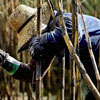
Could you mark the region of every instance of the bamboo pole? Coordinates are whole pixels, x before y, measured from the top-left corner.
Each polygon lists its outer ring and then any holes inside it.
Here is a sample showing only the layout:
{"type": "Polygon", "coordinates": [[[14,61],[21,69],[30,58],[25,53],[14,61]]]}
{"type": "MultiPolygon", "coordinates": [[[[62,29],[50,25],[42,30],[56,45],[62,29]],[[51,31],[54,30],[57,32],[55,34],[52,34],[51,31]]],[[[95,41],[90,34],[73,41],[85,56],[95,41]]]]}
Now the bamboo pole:
{"type": "Polygon", "coordinates": [[[88,46],[88,48],[90,55],[91,60],[93,65],[93,69],[94,69],[97,82],[97,86],[99,89],[100,83],[100,76],[97,65],[95,59],[92,49],[91,41],[90,40],[87,29],[86,28],[85,21],[83,15],[82,9],[80,1],[79,2],[79,6],[82,20],[85,32],[86,41],[88,46]]]}
{"type": "MultiPolygon", "coordinates": [[[[41,63],[40,59],[37,63],[36,72],[36,100],[41,100],[41,63]]],[[[37,36],[39,37],[41,34],[41,23],[42,13],[41,8],[42,0],[37,0],[37,36]]],[[[40,56],[41,56],[41,55],[40,54],[40,56]]]]}
{"type": "Polygon", "coordinates": [[[92,92],[96,98],[98,100],[100,100],[100,95],[98,91],[91,80],[86,71],[83,64],[82,63],[79,58],[77,54],[76,53],[75,49],[72,44],[68,35],[67,30],[65,26],[64,20],[62,15],[63,15],[61,8],[61,4],[60,4],[59,0],[57,0],[58,2],[57,6],[57,10],[59,14],[59,21],[61,26],[59,27],[61,27],[62,35],[64,39],[70,53],[70,54],[75,61],[78,67],[81,74],[82,74],[83,78],[87,84],[89,88],[92,92]]]}

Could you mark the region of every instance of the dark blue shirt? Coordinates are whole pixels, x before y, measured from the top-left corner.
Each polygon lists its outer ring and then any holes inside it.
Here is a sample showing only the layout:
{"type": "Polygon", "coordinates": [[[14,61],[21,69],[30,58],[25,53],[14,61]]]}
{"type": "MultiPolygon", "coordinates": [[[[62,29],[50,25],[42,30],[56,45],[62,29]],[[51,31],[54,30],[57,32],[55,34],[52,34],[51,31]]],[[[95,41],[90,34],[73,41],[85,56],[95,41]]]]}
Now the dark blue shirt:
{"type": "MultiPolygon", "coordinates": [[[[100,20],[94,17],[88,15],[84,15],[84,18],[87,30],[90,37],[91,43],[94,48],[93,49],[95,52],[97,49],[99,44],[100,36],[100,20]]],[[[62,33],[59,27],[55,29],[49,33],[47,33],[47,38],[50,42],[55,43],[58,45],[65,45],[62,35],[62,33]]],[[[86,46],[87,45],[86,42],[85,34],[83,24],[81,19],[81,15],[79,13],[78,18],[78,25],[79,35],[79,39],[80,47],[86,46]]],[[[72,32],[72,22],[68,20],[68,18],[70,19],[72,18],[72,14],[70,13],[64,13],[63,15],[64,19],[67,29],[69,35],[71,38],[72,32]]]]}

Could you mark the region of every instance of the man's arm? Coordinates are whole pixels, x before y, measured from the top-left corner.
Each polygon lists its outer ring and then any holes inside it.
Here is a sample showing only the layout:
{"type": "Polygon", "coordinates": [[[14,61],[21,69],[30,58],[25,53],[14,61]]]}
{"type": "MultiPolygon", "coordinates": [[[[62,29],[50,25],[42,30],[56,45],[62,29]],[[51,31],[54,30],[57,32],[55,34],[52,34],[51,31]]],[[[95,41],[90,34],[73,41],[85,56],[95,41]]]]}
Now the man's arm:
{"type": "MultiPolygon", "coordinates": [[[[31,61],[27,64],[20,62],[15,59],[8,54],[2,50],[0,48],[0,66],[2,66],[2,68],[3,68],[11,75],[16,79],[29,82],[34,82],[35,84],[36,79],[35,81],[36,69],[36,61],[40,59],[39,56],[37,57],[39,58],[35,57],[29,59],[31,60],[28,61],[31,61]],[[34,79],[34,80],[31,79],[35,78],[34,79]]],[[[51,63],[53,58],[54,58],[54,54],[53,52],[51,53],[50,51],[50,54],[46,54],[46,52],[42,57],[41,61],[42,69],[41,75],[43,78],[45,74],[46,74],[50,64],[51,63]]],[[[35,49],[31,48],[32,51],[35,51],[33,50],[35,49]]],[[[41,53],[37,54],[39,55],[39,54],[41,53]]]]}
{"type": "Polygon", "coordinates": [[[36,65],[36,61],[31,59],[29,63],[30,64],[21,63],[19,68],[13,75],[14,78],[19,80],[26,81],[32,83],[32,79],[34,76],[34,80],[33,80],[35,83],[35,75],[36,65]]]}
{"type": "Polygon", "coordinates": [[[0,64],[8,73],[9,71],[10,76],[11,75],[16,79],[25,81],[30,82],[32,81],[33,71],[35,71],[36,63],[36,61],[31,59],[29,63],[30,64],[25,64],[21,62],[18,61],[12,57],[8,54],[4,52],[4,51],[0,49],[0,64]]]}

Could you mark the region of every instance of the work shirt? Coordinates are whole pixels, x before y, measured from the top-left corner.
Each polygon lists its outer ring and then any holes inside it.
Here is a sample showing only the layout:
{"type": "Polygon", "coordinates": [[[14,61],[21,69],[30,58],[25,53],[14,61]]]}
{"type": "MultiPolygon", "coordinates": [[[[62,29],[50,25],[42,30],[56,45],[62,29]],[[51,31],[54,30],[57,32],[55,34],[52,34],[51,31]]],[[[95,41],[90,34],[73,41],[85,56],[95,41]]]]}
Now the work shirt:
{"type": "MultiPolygon", "coordinates": [[[[94,17],[88,15],[84,15],[84,18],[86,26],[90,39],[91,43],[93,47],[93,51],[96,51],[98,47],[100,38],[100,20],[94,17]]],[[[79,43],[81,47],[86,46],[86,41],[84,28],[83,24],[80,13],[78,16],[78,24],[79,38],[79,43]]],[[[61,28],[57,28],[52,31],[53,32],[47,33],[47,37],[49,41],[51,41],[52,43],[56,42],[55,43],[59,42],[55,40],[59,40],[63,41],[63,40],[62,33],[60,29],[61,28]]],[[[66,17],[72,18],[72,14],[70,13],[64,13],[63,15],[64,19],[67,29],[69,35],[71,38],[72,32],[72,22],[68,21],[67,19],[66,21],[66,17]]],[[[63,44],[59,44],[61,45],[64,44],[64,42],[61,43],[63,44]]]]}

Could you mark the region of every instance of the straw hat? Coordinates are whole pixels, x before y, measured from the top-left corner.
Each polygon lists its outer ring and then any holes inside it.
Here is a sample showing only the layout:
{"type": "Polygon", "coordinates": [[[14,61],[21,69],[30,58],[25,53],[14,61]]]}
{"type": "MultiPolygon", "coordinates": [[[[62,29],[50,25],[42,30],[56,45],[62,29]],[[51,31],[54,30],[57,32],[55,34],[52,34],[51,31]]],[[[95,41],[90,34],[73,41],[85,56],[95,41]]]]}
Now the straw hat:
{"type": "MultiPolygon", "coordinates": [[[[10,16],[9,19],[9,23],[13,30],[14,30],[18,32],[18,49],[19,49],[26,43],[27,43],[28,40],[35,34],[36,34],[37,26],[37,8],[32,8],[28,6],[22,4],[18,6],[10,16]]],[[[42,28],[46,26],[45,25],[48,23],[50,16],[50,11],[49,7],[47,3],[44,3],[42,6],[42,28]]]]}

